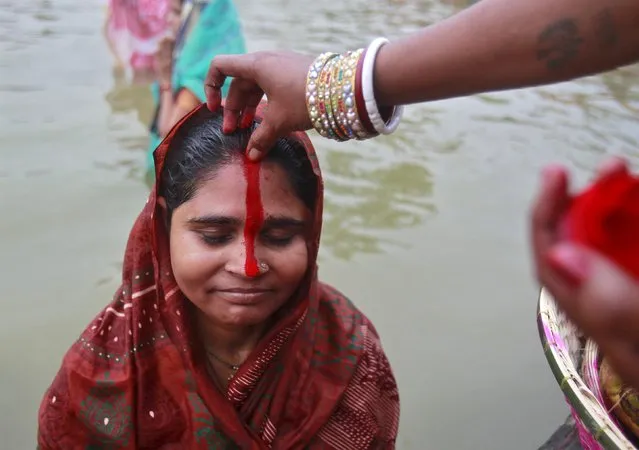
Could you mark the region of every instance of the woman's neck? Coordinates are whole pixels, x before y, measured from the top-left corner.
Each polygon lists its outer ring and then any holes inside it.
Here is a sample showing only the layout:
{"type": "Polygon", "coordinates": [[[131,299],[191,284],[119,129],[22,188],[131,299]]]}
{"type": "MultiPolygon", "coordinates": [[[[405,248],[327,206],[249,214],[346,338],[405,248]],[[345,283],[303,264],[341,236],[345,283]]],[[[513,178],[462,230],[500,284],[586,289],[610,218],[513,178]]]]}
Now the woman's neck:
{"type": "Polygon", "coordinates": [[[208,353],[213,353],[214,356],[233,365],[240,365],[245,361],[257,345],[267,329],[268,323],[263,323],[258,325],[241,327],[235,326],[231,326],[215,323],[198,311],[196,314],[196,321],[198,332],[204,347],[208,353]]]}

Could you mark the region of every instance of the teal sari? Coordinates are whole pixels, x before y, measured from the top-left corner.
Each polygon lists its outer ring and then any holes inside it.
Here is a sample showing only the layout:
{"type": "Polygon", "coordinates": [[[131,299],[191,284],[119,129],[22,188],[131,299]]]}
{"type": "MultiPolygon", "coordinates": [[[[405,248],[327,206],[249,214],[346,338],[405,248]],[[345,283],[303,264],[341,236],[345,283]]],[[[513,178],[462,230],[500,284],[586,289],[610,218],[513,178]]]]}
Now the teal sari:
{"type": "MultiPolygon", "coordinates": [[[[246,53],[245,42],[238,13],[232,0],[185,0],[182,7],[186,11],[176,42],[172,80],[172,89],[175,96],[182,89],[187,89],[203,102],[205,101],[204,82],[211,61],[214,56],[221,54],[237,54],[246,53]]],[[[147,167],[149,171],[153,172],[153,152],[162,141],[157,132],[157,119],[159,111],[160,92],[158,83],[154,83],[151,87],[153,97],[157,107],[150,130],[150,141],[147,153],[147,167]]],[[[222,95],[226,97],[230,80],[227,80],[222,88],[222,95]]]]}

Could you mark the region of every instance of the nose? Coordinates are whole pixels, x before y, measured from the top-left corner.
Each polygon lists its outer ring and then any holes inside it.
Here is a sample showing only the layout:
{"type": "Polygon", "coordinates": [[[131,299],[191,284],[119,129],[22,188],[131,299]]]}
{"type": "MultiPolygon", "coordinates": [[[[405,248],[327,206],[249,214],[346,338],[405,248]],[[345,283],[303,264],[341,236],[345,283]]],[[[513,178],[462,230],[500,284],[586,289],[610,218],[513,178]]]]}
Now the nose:
{"type": "Polygon", "coordinates": [[[225,265],[225,270],[230,273],[236,275],[241,276],[245,276],[246,274],[245,266],[246,262],[246,250],[244,244],[234,245],[228,249],[228,254],[227,261],[225,265]]]}
{"type": "Polygon", "coordinates": [[[244,243],[229,249],[228,257],[225,266],[225,270],[230,273],[237,276],[253,278],[261,276],[267,271],[269,266],[259,258],[259,252],[252,251],[253,255],[247,254],[247,249],[244,243]]]}

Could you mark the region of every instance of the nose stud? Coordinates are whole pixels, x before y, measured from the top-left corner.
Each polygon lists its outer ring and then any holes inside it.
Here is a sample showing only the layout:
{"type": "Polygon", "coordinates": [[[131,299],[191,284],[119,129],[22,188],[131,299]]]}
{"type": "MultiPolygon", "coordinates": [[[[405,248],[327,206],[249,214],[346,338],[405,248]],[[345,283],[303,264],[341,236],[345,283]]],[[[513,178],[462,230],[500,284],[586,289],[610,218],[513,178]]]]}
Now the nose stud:
{"type": "Polygon", "coordinates": [[[269,265],[264,262],[260,262],[258,266],[260,271],[260,274],[264,274],[268,272],[270,269],[269,265]]]}

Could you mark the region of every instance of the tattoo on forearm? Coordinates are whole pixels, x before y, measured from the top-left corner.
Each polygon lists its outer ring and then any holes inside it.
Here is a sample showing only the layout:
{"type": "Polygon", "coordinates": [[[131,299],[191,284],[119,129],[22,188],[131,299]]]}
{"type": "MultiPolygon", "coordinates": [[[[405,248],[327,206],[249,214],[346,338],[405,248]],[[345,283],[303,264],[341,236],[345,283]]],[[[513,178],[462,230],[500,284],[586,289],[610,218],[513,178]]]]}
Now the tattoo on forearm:
{"type": "Polygon", "coordinates": [[[562,19],[551,24],[543,30],[538,39],[538,45],[537,56],[538,60],[545,62],[549,70],[560,70],[566,67],[566,65],[577,57],[580,47],[583,43],[583,39],[580,35],[577,23],[574,19],[562,19]]]}
{"type": "Polygon", "coordinates": [[[615,46],[618,40],[617,28],[612,13],[609,9],[604,9],[594,17],[595,36],[597,41],[602,49],[608,49],[615,46]]]}

